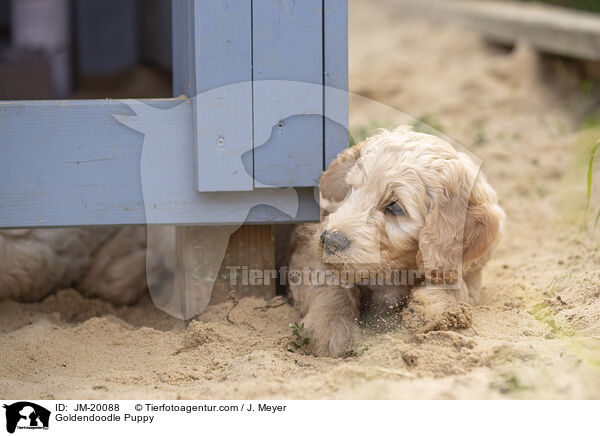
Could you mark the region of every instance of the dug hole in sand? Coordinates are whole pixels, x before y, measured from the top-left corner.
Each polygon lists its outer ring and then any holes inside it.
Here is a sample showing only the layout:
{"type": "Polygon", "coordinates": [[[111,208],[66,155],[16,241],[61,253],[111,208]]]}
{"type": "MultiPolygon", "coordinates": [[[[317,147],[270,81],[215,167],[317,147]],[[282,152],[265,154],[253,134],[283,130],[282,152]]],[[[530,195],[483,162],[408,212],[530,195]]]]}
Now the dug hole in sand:
{"type": "MultiPolygon", "coordinates": [[[[0,303],[0,395],[4,398],[76,399],[159,398],[247,399],[260,398],[318,399],[327,398],[600,398],[600,258],[590,230],[581,230],[586,193],[586,156],[600,133],[596,124],[582,131],[582,122],[593,101],[573,72],[563,63],[542,58],[524,45],[511,50],[490,46],[474,33],[440,24],[400,18],[383,6],[364,0],[350,2],[350,90],[406,112],[454,139],[483,159],[483,168],[509,218],[505,234],[484,272],[485,302],[473,310],[472,328],[459,331],[438,331],[414,335],[398,329],[378,334],[365,330],[354,355],[341,359],[320,358],[286,350],[291,334],[289,324],[299,320],[299,315],[289,304],[266,308],[263,299],[243,298],[226,320],[231,303],[212,306],[189,326],[160,312],[149,301],[118,310],[105,303],[84,299],[74,290],[64,290],[38,304],[0,303]]],[[[360,100],[351,102],[351,126],[356,137],[396,122],[360,100]]],[[[590,211],[597,212],[600,175],[595,174],[590,211]]]]}

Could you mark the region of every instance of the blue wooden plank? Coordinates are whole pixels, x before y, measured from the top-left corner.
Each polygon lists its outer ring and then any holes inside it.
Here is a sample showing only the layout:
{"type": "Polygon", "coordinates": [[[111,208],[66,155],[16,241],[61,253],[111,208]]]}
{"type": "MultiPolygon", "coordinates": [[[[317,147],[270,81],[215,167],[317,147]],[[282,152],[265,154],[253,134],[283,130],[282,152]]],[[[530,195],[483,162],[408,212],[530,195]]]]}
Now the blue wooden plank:
{"type": "Polygon", "coordinates": [[[22,227],[54,225],[105,224],[117,222],[125,224],[143,222],[144,213],[139,175],[139,158],[143,139],[140,134],[120,126],[111,114],[132,114],[127,106],[115,102],[95,103],[80,101],[59,102],[32,102],[0,103],[0,227],[22,227]]]}
{"type": "Polygon", "coordinates": [[[318,210],[311,190],[265,189],[247,192],[199,193],[195,188],[193,113],[191,99],[138,100],[0,102],[0,228],[142,224],[197,224],[216,225],[239,224],[248,217],[247,223],[310,221],[318,219],[318,210]]]}
{"type": "Polygon", "coordinates": [[[339,153],[349,146],[348,110],[349,104],[348,93],[348,0],[323,0],[325,5],[324,12],[324,108],[325,117],[324,122],[325,153],[324,158],[324,169],[326,169],[339,153]]]}
{"type": "Polygon", "coordinates": [[[265,184],[279,186],[317,186],[323,163],[323,119],[317,115],[323,115],[323,92],[320,86],[310,87],[302,86],[297,82],[306,82],[323,85],[323,23],[322,0],[253,0],[253,46],[254,132],[254,164],[255,186],[260,188],[265,184]],[[272,80],[288,81],[283,87],[272,80]],[[268,144],[259,152],[257,145],[268,144]]]}
{"type": "Polygon", "coordinates": [[[242,163],[241,156],[252,148],[252,63],[251,0],[238,0],[209,2],[202,0],[194,0],[193,4],[195,57],[194,62],[196,89],[197,93],[194,106],[194,118],[198,155],[198,190],[202,192],[227,191],[251,191],[253,187],[253,172],[248,173],[242,163]]]}
{"type": "Polygon", "coordinates": [[[204,2],[200,0],[173,0],[174,83],[174,95],[184,94],[194,99],[195,120],[192,126],[195,130],[197,146],[195,161],[197,165],[196,184],[200,192],[236,191],[249,191],[253,189],[252,172],[248,173],[240,160],[243,153],[252,149],[252,93],[251,0],[204,2]],[[238,82],[240,86],[226,86],[238,82]]]}

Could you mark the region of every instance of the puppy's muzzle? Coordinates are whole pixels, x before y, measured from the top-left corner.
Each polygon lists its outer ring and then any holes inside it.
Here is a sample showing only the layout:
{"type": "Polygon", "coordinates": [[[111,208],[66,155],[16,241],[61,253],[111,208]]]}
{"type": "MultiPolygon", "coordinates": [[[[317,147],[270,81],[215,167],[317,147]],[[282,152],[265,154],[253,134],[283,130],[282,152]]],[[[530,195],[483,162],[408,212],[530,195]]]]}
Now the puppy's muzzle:
{"type": "Polygon", "coordinates": [[[320,238],[326,253],[330,255],[338,253],[343,251],[348,248],[350,244],[350,240],[342,233],[336,232],[325,231],[321,234],[320,238]]]}

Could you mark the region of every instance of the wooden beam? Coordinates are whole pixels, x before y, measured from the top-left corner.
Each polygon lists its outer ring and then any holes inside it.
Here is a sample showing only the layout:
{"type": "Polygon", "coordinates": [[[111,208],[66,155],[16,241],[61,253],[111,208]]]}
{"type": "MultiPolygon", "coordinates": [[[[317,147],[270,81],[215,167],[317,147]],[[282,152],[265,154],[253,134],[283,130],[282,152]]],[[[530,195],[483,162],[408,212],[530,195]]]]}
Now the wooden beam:
{"type": "Polygon", "coordinates": [[[0,102],[0,228],[16,228],[140,224],[179,224],[238,225],[242,222],[259,223],[298,221],[313,221],[318,219],[318,207],[314,202],[311,189],[297,190],[263,189],[247,192],[199,193],[195,187],[195,151],[192,103],[188,98],[145,100],[92,100],[0,102]]]}
{"type": "Polygon", "coordinates": [[[490,39],[502,43],[513,44],[519,41],[526,41],[538,50],[550,53],[589,60],[600,61],[600,18],[598,14],[583,12],[565,8],[539,4],[529,4],[516,2],[464,0],[431,0],[426,2],[418,0],[386,0],[399,14],[413,13],[421,16],[460,24],[476,31],[490,39]]]}
{"type": "Polygon", "coordinates": [[[251,2],[247,0],[237,2],[234,6],[226,2],[208,2],[200,0],[174,0],[173,6],[174,96],[185,95],[192,99],[194,107],[192,128],[195,134],[196,152],[194,160],[197,166],[195,185],[200,192],[249,191],[253,189],[253,168],[245,169],[242,159],[244,153],[252,154],[252,91],[251,2]]]}
{"type": "Polygon", "coordinates": [[[252,18],[251,1],[245,0],[235,2],[194,0],[192,2],[194,47],[191,80],[195,82],[196,95],[190,95],[194,100],[194,125],[197,147],[197,184],[199,192],[253,191],[253,166],[243,167],[242,156],[246,153],[251,155],[253,144],[252,93],[252,35],[251,28],[252,18]]]}

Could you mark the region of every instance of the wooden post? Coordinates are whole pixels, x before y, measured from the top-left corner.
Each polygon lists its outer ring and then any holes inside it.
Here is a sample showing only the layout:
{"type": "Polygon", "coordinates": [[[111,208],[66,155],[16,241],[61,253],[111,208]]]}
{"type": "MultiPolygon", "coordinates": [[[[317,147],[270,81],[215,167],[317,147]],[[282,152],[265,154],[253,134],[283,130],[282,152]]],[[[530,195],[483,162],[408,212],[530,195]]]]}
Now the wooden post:
{"type": "Polygon", "coordinates": [[[193,313],[194,308],[204,307],[209,304],[218,304],[229,300],[229,294],[233,289],[238,297],[253,296],[272,298],[276,293],[275,262],[275,249],[272,225],[245,225],[238,228],[230,226],[192,226],[176,227],[176,252],[175,291],[182,295],[180,313],[193,313]],[[212,288],[212,297],[208,297],[212,288]]]}
{"type": "Polygon", "coordinates": [[[272,225],[244,225],[231,235],[227,249],[212,294],[211,304],[216,304],[229,300],[229,291],[234,290],[238,297],[254,296],[268,298],[272,298],[276,291],[276,278],[268,275],[275,270],[275,245],[272,225]]]}

